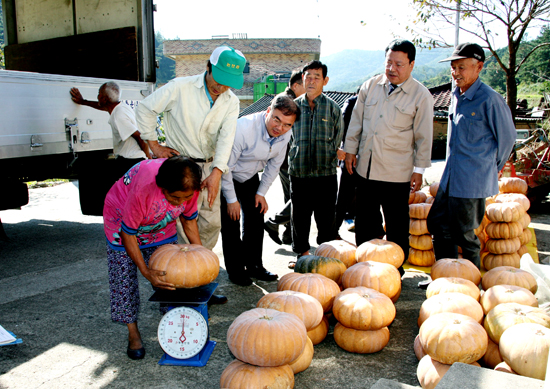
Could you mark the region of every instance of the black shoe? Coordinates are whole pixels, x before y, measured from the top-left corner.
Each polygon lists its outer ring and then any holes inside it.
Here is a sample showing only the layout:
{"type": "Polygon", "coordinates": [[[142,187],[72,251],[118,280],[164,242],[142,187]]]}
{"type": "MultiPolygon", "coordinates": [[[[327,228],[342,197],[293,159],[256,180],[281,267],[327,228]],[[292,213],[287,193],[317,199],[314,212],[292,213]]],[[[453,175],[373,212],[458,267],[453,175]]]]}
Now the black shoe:
{"type": "Polygon", "coordinates": [[[128,357],[134,360],[136,360],[143,359],[145,355],[145,349],[146,348],[142,347],[139,349],[135,350],[130,348],[130,344],[128,344],[127,351],[127,353],[128,357]]]}
{"type": "Polygon", "coordinates": [[[286,245],[291,245],[292,243],[292,237],[290,229],[286,229],[283,234],[282,237],[282,243],[286,245]]]}
{"type": "Polygon", "coordinates": [[[268,221],[264,223],[264,228],[267,232],[271,239],[276,243],[280,245],[282,244],[282,242],[278,235],[278,225],[273,223],[268,220],[268,221]]]}
{"type": "Polygon", "coordinates": [[[278,279],[278,275],[270,272],[264,268],[263,267],[248,271],[249,276],[250,276],[259,280],[266,281],[274,281],[278,279]]]}
{"type": "Polygon", "coordinates": [[[219,305],[227,303],[228,300],[227,297],[226,297],[222,295],[212,295],[209,301],[208,300],[208,305],[219,305]]]}
{"type": "Polygon", "coordinates": [[[245,275],[241,275],[237,276],[229,275],[229,278],[232,283],[242,286],[249,286],[252,284],[252,280],[247,276],[245,275]]]}
{"type": "Polygon", "coordinates": [[[423,289],[427,289],[430,284],[432,281],[431,279],[427,279],[429,280],[422,281],[418,283],[418,288],[423,289]]]}

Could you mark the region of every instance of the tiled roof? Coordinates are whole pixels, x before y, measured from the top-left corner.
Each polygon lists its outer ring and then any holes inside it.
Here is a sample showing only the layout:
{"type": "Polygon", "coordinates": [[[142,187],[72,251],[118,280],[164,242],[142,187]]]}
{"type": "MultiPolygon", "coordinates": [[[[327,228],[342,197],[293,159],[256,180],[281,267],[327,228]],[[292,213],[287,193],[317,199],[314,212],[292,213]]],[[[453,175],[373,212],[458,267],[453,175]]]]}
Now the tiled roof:
{"type": "Polygon", "coordinates": [[[446,83],[448,84],[444,84],[434,87],[428,89],[432,95],[434,99],[434,111],[447,111],[451,104],[451,94],[452,96],[451,87],[451,83],[446,83]]]}
{"type": "MultiPolygon", "coordinates": [[[[239,115],[240,117],[267,110],[271,103],[275,95],[267,94],[249,106],[243,109],[239,115]]],[[[325,95],[333,100],[342,108],[344,104],[347,99],[356,94],[352,92],[344,92],[326,91],[328,92],[323,92],[325,95]]]]}

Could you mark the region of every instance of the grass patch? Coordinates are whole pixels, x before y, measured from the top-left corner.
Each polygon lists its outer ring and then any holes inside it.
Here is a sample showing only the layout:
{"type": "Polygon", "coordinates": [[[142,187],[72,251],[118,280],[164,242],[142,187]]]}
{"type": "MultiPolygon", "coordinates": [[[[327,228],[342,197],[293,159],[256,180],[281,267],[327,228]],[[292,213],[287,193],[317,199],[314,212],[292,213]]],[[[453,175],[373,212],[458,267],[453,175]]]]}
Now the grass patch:
{"type": "Polygon", "coordinates": [[[50,187],[69,182],[69,180],[67,179],[47,179],[49,180],[39,181],[32,181],[26,182],[27,185],[29,189],[48,187],[50,187]]]}

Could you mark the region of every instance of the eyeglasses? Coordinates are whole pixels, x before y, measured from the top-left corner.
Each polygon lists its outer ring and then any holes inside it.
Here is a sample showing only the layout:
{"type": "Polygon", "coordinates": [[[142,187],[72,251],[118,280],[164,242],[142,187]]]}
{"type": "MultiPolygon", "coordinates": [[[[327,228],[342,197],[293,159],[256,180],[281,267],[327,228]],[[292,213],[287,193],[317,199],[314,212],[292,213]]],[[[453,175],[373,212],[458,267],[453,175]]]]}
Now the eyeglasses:
{"type": "Polygon", "coordinates": [[[394,64],[386,62],[385,64],[385,68],[388,69],[393,68],[391,67],[395,68],[399,69],[399,70],[405,67],[405,64],[394,64]]]}

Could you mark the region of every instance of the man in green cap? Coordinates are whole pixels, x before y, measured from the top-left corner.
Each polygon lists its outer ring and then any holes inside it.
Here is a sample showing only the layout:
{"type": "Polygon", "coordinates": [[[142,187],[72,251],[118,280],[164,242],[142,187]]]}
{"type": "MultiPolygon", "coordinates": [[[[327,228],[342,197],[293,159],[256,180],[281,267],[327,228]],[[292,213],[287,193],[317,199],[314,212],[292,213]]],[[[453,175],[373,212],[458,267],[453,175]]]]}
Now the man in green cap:
{"type": "MultiPolygon", "coordinates": [[[[143,140],[147,141],[152,152],[159,158],[168,158],[174,155],[183,155],[189,157],[201,166],[203,174],[201,185],[201,193],[198,200],[198,224],[201,241],[204,247],[212,250],[217,241],[221,227],[220,208],[220,181],[222,174],[228,171],[227,164],[231,153],[239,110],[239,98],[228,88],[241,89],[244,81],[243,72],[247,61],[242,53],[229,46],[223,45],[213,51],[207,64],[206,72],[193,76],[175,78],[139,103],[136,110],[136,120],[143,140]],[[164,111],[164,129],[166,137],[166,146],[159,145],[156,132],[157,116],[164,111]]],[[[182,227],[178,221],[178,235],[180,243],[188,243],[182,227]]]]}

